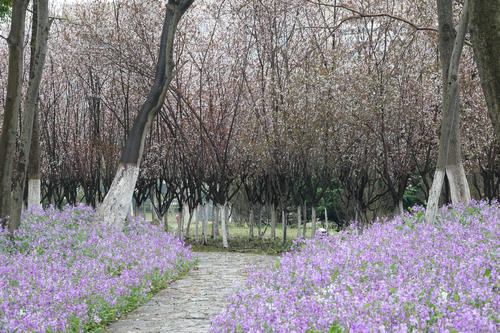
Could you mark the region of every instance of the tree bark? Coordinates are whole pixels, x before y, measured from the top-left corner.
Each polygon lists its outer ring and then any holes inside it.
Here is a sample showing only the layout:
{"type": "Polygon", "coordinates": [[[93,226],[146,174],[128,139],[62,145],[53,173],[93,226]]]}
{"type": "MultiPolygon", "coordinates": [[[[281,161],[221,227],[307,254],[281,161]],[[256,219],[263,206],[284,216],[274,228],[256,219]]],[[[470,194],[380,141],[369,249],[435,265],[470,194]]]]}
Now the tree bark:
{"type": "Polygon", "coordinates": [[[3,115],[3,125],[0,140],[0,181],[0,218],[4,227],[8,222],[8,217],[11,213],[11,193],[14,152],[16,147],[16,137],[18,125],[18,118],[22,95],[23,55],[25,28],[25,19],[27,6],[29,1],[25,0],[14,0],[12,4],[12,10],[10,31],[7,41],[9,49],[9,55],[7,85],[7,92],[3,115]]]}
{"type": "Polygon", "coordinates": [[[24,108],[21,133],[20,144],[16,176],[13,182],[14,187],[9,225],[9,229],[11,232],[17,229],[20,225],[20,219],[23,206],[26,175],[28,170],[28,158],[30,155],[30,147],[32,142],[33,124],[38,101],[39,89],[44,67],[47,47],[47,43],[50,25],[48,15],[48,0],[34,0],[33,9],[31,48],[29,79],[28,86],[23,104],[24,108]]]}
{"type": "Polygon", "coordinates": [[[437,0],[438,9],[440,58],[443,71],[443,114],[439,146],[439,154],[434,179],[429,196],[426,214],[426,221],[433,221],[437,213],[442,185],[445,177],[441,174],[446,174],[452,195],[452,199],[454,203],[470,201],[470,193],[461,158],[460,133],[460,103],[458,70],[468,24],[468,0],[465,1],[459,25],[459,29],[456,37],[453,22],[452,0],[437,0]]]}
{"type": "Polygon", "coordinates": [[[186,238],[190,238],[191,222],[193,219],[193,213],[187,204],[183,206],[186,207],[186,214],[188,217],[188,223],[186,227],[186,238]]]}
{"type": "Polygon", "coordinates": [[[313,238],[315,237],[316,229],[316,209],[312,204],[311,209],[311,237],[313,238]]]}
{"type": "Polygon", "coordinates": [[[264,211],[263,207],[264,206],[260,205],[259,210],[259,215],[257,223],[258,230],[258,234],[259,238],[263,237],[261,228],[262,224],[263,217],[264,211]]]}
{"type": "Polygon", "coordinates": [[[199,215],[198,217],[199,212],[198,208],[195,208],[193,212],[193,213],[195,220],[195,239],[196,243],[199,243],[199,215]]]}
{"type": "Polygon", "coordinates": [[[301,209],[300,205],[298,206],[297,207],[297,239],[301,238],[301,225],[302,221],[301,214],[301,209]]]}
{"type": "Polygon", "coordinates": [[[249,240],[252,241],[253,241],[254,237],[254,208],[252,204],[250,204],[249,213],[249,240]]]}
{"type": "Polygon", "coordinates": [[[328,217],[326,203],[325,201],[324,213],[325,221],[325,228],[328,233],[329,224],[328,221],[328,217]]]}
{"type": "Polygon", "coordinates": [[[163,105],[170,83],[173,77],[174,62],[173,57],[173,45],[177,26],[182,16],[194,0],[169,0],[166,7],[166,11],[161,38],[160,47],[154,82],[145,102],[141,108],[128,135],[126,143],[121,156],[117,172],[110,188],[102,204],[97,210],[94,220],[107,225],[123,226],[124,220],[126,216],[136,183],[143,152],[145,139],[150,129],[153,120],[163,105]]]}
{"type": "Polygon", "coordinates": [[[178,239],[183,240],[184,240],[184,207],[182,203],[179,203],[179,216],[177,228],[177,231],[176,231],[178,239]]]}
{"type": "Polygon", "coordinates": [[[500,142],[500,43],[500,0],[470,0],[470,28],[472,39],[475,61],[477,65],[479,73],[482,88],[486,101],[489,115],[495,130],[497,141],[500,142]]]}
{"type": "Polygon", "coordinates": [[[303,228],[302,237],[305,238],[306,238],[307,224],[307,205],[305,200],[304,199],[303,208],[303,221],[304,219],[303,228]]]}
{"type": "Polygon", "coordinates": [[[219,221],[219,210],[220,212],[219,206],[218,204],[214,204],[214,218],[212,226],[212,234],[214,241],[216,241],[218,237],[218,233],[219,225],[218,227],[219,221]]]}
{"type": "Polygon", "coordinates": [[[271,230],[270,235],[271,239],[275,239],[276,223],[277,217],[276,208],[274,204],[275,203],[273,203],[269,205],[270,209],[271,225],[271,230]]]}
{"type": "Polygon", "coordinates": [[[223,204],[222,211],[221,223],[222,229],[222,236],[223,246],[226,250],[227,249],[229,248],[228,243],[228,234],[227,230],[228,226],[228,215],[229,217],[228,210],[228,206],[227,202],[223,204]]]}
{"type": "Polygon", "coordinates": [[[207,237],[208,222],[209,206],[208,201],[204,206],[204,216],[202,228],[203,238],[203,244],[206,245],[207,245],[208,242],[207,237]]]}
{"type": "Polygon", "coordinates": [[[283,246],[285,246],[287,238],[287,219],[286,215],[285,210],[282,210],[282,225],[283,231],[282,229],[283,242],[283,246]]]}
{"type": "Polygon", "coordinates": [[[168,232],[168,209],[167,211],[164,215],[163,217],[163,221],[164,231],[167,232],[168,232]]]}
{"type": "Polygon", "coordinates": [[[28,166],[28,208],[37,207],[41,207],[41,188],[40,165],[40,152],[39,129],[39,111],[37,106],[34,113],[33,127],[28,166]]]}

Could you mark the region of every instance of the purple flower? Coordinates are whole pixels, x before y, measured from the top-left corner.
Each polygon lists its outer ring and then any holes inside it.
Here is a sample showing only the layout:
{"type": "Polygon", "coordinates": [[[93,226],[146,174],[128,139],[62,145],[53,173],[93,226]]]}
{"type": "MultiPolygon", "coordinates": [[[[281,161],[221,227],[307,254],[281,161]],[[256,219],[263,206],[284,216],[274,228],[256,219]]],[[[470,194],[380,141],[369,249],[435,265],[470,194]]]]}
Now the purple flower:
{"type": "Polygon", "coordinates": [[[132,293],[143,297],[150,291],[155,281],[175,279],[182,270],[188,268],[194,261],[192,252],[173,236],[139,218],[132,219],[124,230],[92,224],[93,209],[82,205],[58,211],[52,207],[47,210],[35,209],[24,214],[21,227],[14,235],[14,242],[9,241],[6,230],[0,230],[0,332],[9,332],[81,331],[95,323],[109,320],[106,316],[111,310],[118,314],[132,293]]]}
{"type": "Polygon", "coordinates": [[[497,332],[500,304],[498,250],[500,246],[500,203],[475,202],[468,206],[458,205],[443,207],[436,224],[426,224],[423,219],[423,208],[414,208],[413,213],[388,221],[379,219],[361,234],[351,229],[329,237],[322,236],[295,244],[295,249],[281,257],[277,268],[265,271],[252,270],[244,287],[231,297],[225,310],[212,321],[212,332],[301,332],[312,331],[393,332],[497,332]]]}

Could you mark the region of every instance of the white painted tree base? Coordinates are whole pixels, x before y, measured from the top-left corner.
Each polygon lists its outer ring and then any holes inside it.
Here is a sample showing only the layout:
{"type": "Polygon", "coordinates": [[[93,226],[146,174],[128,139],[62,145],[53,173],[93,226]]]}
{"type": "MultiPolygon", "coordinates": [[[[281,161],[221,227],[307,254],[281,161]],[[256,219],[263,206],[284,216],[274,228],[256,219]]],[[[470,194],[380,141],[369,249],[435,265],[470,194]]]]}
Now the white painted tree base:
{"type": "Polygon", "coordinates": [[[428,223],[433,223],[437,214],[438,207],[439,203],[439,199],[441,192],[444,180],[445,170],[436,169],[433,180],[431,188],[429,194],[428,200],[425,217],[428,223]]]}
{"type": "Polygon", "coordinates": [[[227,230],[228,222],[228,208],[227,203],[222,206],[222,216],[221,220],[222,224],[222,234],[223,246],[226,250],[227,249],[229,248],[228,243],[228,234],[227,230]]]}
{"type": "Polygon", "coordinates": [[[126,217],[130,210],[133,193],[139,173],[139,167],[135,165],[119,165],[117,172],[110,188],[102,204],[97,209],[94,221],[105,225],[111,225],[119,227],[123,227],[126,217]]]}
{"type": "Polygon", "coordinates": [[[453,203],[469,203],[471,199],[470,192],[465,172],[462,164],[458,165],[448,166],[446,168],[446,175],[449,181],[450,185],[450,192],[451,198],[453,203]]]}
{"type": "Polygon", "coordinates": [[[40,179],[29,179],[28,182],[28,208],[36,207],[40,207],[41,205],[41,184],[40,179]]]}

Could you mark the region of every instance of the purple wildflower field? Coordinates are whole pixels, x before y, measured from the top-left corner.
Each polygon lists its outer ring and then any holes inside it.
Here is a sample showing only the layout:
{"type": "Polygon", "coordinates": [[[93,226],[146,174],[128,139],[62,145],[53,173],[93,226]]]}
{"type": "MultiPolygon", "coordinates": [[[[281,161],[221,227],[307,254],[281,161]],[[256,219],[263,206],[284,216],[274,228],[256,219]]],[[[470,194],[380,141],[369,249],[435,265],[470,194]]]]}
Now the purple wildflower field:
{"type": "Polygon", "coordinates": [[[131,219],[123,230],[92,224],[93,209],[82,205],[75,207],[67,207],[61,211],[51,208],[45,211],[41,209],[30,211],[24,215],[20,230],[16,233],[14,243],[10,240],[6,231],[0,230],[0,332],[78,332],[91,330],[132,308],[145,299],[151,291],[165,286],[193,264],[194,260],[191,250],[173,236],[162,232],[161,227],[151,225],[140,218],[131,219]]]}
{"type": "Polygon", "coordinates": [[[466,206],[451,206],[442,208],[435,224],[424,223],[424,209],[415,207],[412,213],[389,221],[377,221],[360,234],[355,226],[335,236],[322,236],[296,244],[295,249],[282,256],[274,269],[265,271],[253,268],[245,285],[232,297],[226,309],[212,321],[212,332],[443,332],[500,332],[500,290],[498,254],[500,246],[500,206],[498,202],[490,204],[480,202],[466,206]]]}

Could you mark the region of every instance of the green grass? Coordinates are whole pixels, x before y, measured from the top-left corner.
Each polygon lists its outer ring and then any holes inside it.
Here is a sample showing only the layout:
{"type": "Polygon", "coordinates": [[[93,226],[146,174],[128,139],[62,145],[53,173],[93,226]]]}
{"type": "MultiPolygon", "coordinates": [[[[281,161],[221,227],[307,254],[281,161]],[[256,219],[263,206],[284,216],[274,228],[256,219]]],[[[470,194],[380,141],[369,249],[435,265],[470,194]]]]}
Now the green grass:
{"type": "MultiPolygon", "coordinates": [[[[282,224],[276,225],[276,237],[272,240],[270,226],[261,226],[261,232],[265,234],[261,237],[258,236],[258,228],[254,225],[254,240],[249,240],[249,226],[245,223],[230,223],[228,232],[229,236],[228,242],[230,246],[228,250],[223,248],[220,228],[219,224],[219,236],[216,241],[212,237],[212,220],[208,224],[208,241],[206,245],[201,244],[202,237],[201,234],[202,230],[201,221],[199,225],[200,242],[195,242],[195,224],[192,220],[189,237],[187,237],[185,229],[186,244],[191,245],[194,251],[201,252],[210,252],[227,251],[247,253],[265,254],[276,255],[288,251],[297,237],[297,226],[287,226],[287,241],[283,245],[282,224]]],[[[169,222],[168,229],[171,233],[177,227],[176,218],[176,214],[169,212],[168,221],[169,222]]],[[[311,237],[311,223],[307,223],[306,231],[307,238],[311,237]]],[[[152,220],[152,216],[149,212],[146,216],[146,220],[152,220]]],[[[321,221],[317,221],[317,228],[321,227],[321,221]]],[[[187,228],[187,220],[184,227],[187,228]]]]}

